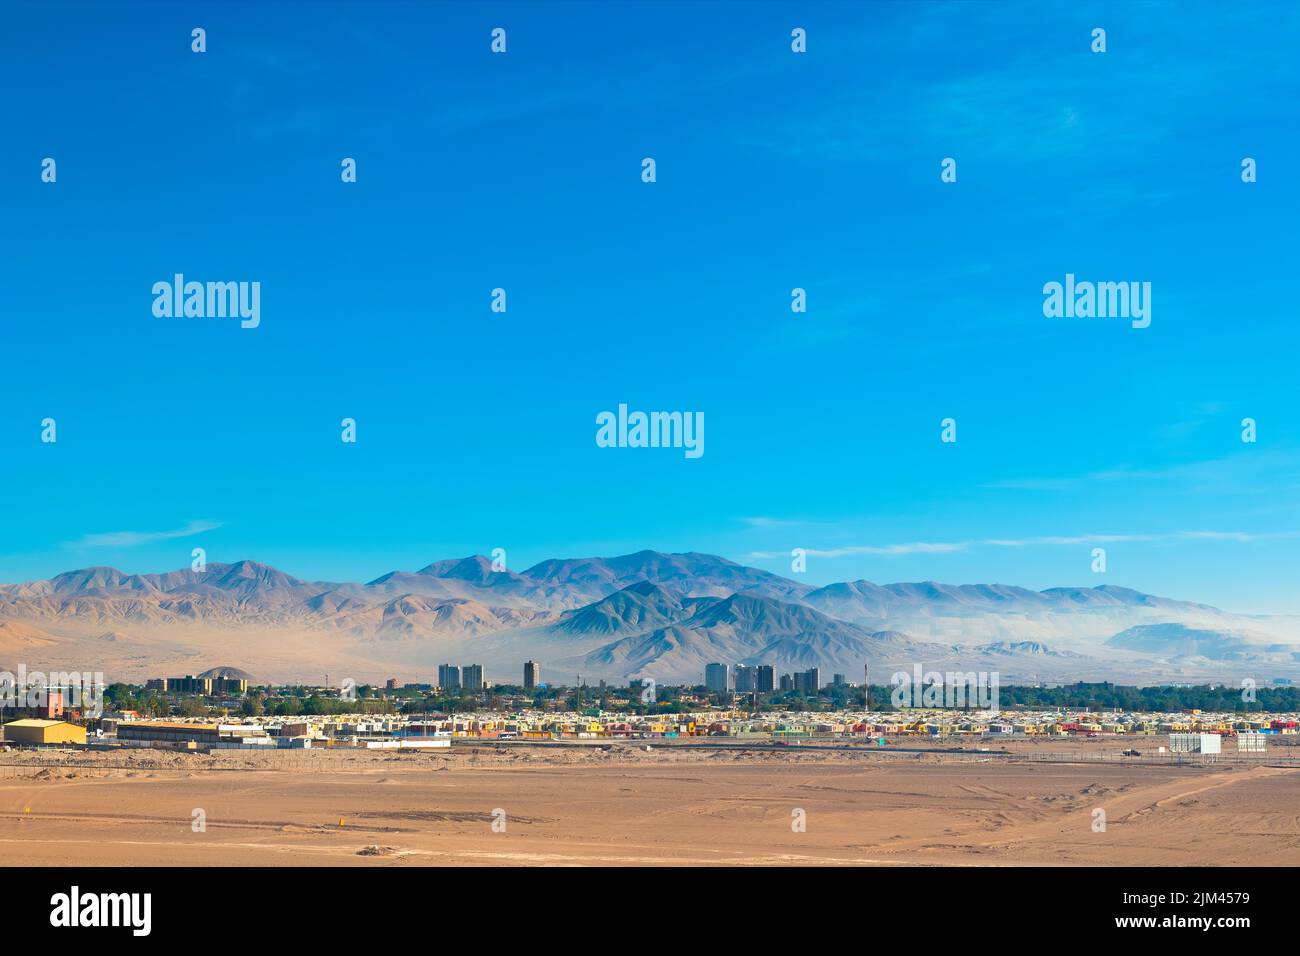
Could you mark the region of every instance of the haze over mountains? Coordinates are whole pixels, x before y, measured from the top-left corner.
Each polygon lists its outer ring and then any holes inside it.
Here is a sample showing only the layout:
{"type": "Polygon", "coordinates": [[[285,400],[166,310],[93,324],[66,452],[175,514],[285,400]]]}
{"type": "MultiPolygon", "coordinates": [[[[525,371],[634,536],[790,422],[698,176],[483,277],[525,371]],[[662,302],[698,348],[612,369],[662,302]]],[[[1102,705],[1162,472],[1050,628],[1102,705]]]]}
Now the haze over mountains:
{"type": "Polygon", "coordinates": [[[846,582],[816,587],[707,554],[643,552],[609,558],[549,559],[523,571],[496,570],[485,556],[437,561],[415,572],[394,571],[366,583],[309,582],[250,560],[156,574],[128,574],[103,566],[70,571],[44,581],[0,586],[0,665],[33,669],[102,670],[109,681],[198,672],[215,665],[236,665],[262,680],[319,682],[325,677],[430,681],[438,663],[484,663],[493,681],[519,683],[522,662],[531,657],[543,665],[543,680],[654,678],[661,682],[700,682],[706,662],[773,664],[781,673],[815,666],[857,682],[865,665],[876,683],[919,662],[928,669],[999,671],[1003,680],[1232,681],[1300,677],[1300,627],[1294,618],[1232,615],[1206,605],[1163,598],[1116,586],[1050,588],[1041,592],[1005,585],[846,582]]]}

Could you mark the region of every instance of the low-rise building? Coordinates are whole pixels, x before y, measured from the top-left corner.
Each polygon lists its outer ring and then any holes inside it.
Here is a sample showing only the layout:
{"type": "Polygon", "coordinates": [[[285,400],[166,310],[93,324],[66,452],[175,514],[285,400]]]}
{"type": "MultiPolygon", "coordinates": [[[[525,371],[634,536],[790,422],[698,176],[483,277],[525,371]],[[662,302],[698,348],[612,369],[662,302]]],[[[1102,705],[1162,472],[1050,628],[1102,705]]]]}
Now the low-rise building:
{"type": "Polygon", "coordinates": [[[4,742],[25,745],[43,745],[74,744],[85,745],[87,741],[87,733],[86,728],[58,720],[31,718],[26,718],[9,722],[3,726],[4,742]]]}
{"type": "Polygon", "coordinates": [[[168,746],[177,747],[191,744],[202,747],[215,745],[220,742],[220,728],[215,724],[156,722],[124,722],[117,726],[117,737],[120,742],[146,746],[168,746]]]}

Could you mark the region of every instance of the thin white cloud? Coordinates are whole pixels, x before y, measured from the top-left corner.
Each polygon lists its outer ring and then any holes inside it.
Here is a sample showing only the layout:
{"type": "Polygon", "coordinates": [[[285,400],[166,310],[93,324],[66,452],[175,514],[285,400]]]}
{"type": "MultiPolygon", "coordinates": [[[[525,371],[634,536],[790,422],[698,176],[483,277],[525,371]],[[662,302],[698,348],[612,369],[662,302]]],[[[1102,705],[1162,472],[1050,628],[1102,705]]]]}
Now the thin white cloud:
{"type": "Polygon", "coordinates": [[[767,529],[796,526],[804,523],[802,522],[789,519],[782,519],[764,516],[748,516],[738,519],[743,523],[751,527],[767,529]]]}
{"type": "Polygon", "coordinates": [[[67,546],[74,548],[131,547],[185,537],[222,527],[220,522],[196,520],[190,522],[183,528],[161,531],[121,531],[89,534],[74,542],[70,542],[67,546]]]}
{"type": "MultiPolygon", "coordinates": [[[[1292,448],[1259,450],[1243,445],[1243,451],[1230,456],[1179,463],[1157,468],[1135,468],[1121,466],[1075,475],[1046,478],[1016,478],[985,482],[982,487],[995,490],[1032,491],[1065,491],[1103,483],[1145,483],[1167,481],[1181,482],[1186,491],[1205,493],[1256,493],[1268,490],[1279,492],[1296,489],[1295,473],[1300,465],[1300,455],[1292,448]]],[[[1234,422],[1225,426],[1232,435],[1237,427],[1234,422]]]]}
{"type": "MultiPolygon", "coordinates": [[[[865,555],[882,556],[960,552],[979,547],[1019,548],[1041,546],[1074,546],[1138,542],[1153,543],[1183,540],[1211,540],[1243,543],[1300,538],[1300,531],[1266,532],[1259,533],[1232,531],[1183,530],[1175,532],[1139,534],[1085,534],[1070,536],[1046,536],[1019,538],[989,538],[952,542],[917,542],[888,545],[858,545],[824,549],[804,549],[808,556],[831,558],[865,555]]],[[[786,552],[751,552],[750,559],[774,559],[788,557],[786,552]]]]}

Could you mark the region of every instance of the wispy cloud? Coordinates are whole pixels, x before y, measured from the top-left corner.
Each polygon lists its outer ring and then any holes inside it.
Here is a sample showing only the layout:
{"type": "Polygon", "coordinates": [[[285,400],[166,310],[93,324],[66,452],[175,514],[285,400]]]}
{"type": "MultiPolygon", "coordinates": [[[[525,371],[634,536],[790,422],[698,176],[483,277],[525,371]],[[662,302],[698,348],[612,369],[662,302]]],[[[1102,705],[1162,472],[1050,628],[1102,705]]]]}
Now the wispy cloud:
{"type": "MultiPolygon", "coordinates": [[[[888,159],[900,149],[920,145],[930,154],[952,143],[976,143],[986,159],[1008,168],[1060,161],[1063,172],[1085,158],[1092,169],[1122,170],[1146,154],[1141,147],[1174,140],[1207,124],[1207,99],[1218,89],[1251,88],[1253,97],[1242,108],[1253,113],[1284,97],[1295,81],[1289,57],[1248,40],[1294,29],[1296,12],[1277,6],[1254,10],[1226,5],[1205,8],[1201,17],[1185,17],[1168,5],[1133,5],[1106,18],[1114,47],[1107,57],[1089,53],[1089,25],[1070,12],[1063,17],[1042,5],[1021,3],[979,4],[918,4],[888,30],[844,29],[839,43],[819,35],[817,56],[834,69],[863,58],[864,46],[883,36],[907,61],[864,84],[847,72],[836,90],[815,103],[791,103],[786,114],[767,126],[781,135],[737,128],[757,148],[861,163],[888,159]],[[1003,37],[1006,54],[992,62],[976,57],[957,57],[937,68],[936,50],[959,48],[975,35],[1003,37]],[[1151,110],[1133,89],[1159,89],[1163,97],[1160,110],[1151,110]],[[1059,44],[1038,42],[1044,35],[1059,39],[1062,30],[1073,32],[1074,47],[1063,52],[1059,44]],[[1129,150],[1113,149],[1117,136],[1122,136],[1129,150]],[[871,117],[871,122],[848,122],[845,117],[871,117]]],[[[1097,176],[1072,191],[1092,205],[1132,202],[1138,193],[1120,180],[1097,176]]],[[[1139,192],[1144,203],[1174,201],[1188,188],[1159,184],[1139,192]]]]}
{"type": "Polygon", "coordinates": [[[1180,463],[1158,468],[1136,468],[1121,466],[1075,475],[1002,479],[984,483],[983,488],[997,490],[1064,491],[1098,483],[1149,482],[1171,481],[1180,483],[1183,490],[1217,495],[1287,491],[1296,489],[1296,471],[1300,463],[1300,455],[1293,449],[1256,450],[1243,445],[1244,451],[1231,456],[1180,463]]]}
{"type": "MultiPolygon", "coordinates": [[[[1265,532],[1261,533],[1236,531],[1182,530],[1162,533],[1110,534],[1084,534],[1068,536],[1044,536],[1017,538],[988,538],[949,542],[916,542],[886,545],[855,545],[824,549],[805,549],[806,555],[827,558],[833,558],[866,555],[887,556],[962,552],[981,547],[1015,548],[1065,546],[1100,545],[1120,543],[1155,543],[1175,541],[1228,541],[1243,543],[1300,538],[1300,531],[1265,532]]],[[[750,559],[774,559],[788,557],[787,552],[751,552],[750,559]]]]}
{"type": "Polygon", "coordinates": [[[751,527],[766,529],[789,527],[801,525],[805,523],[791,519],[783,519],[764,516],[748,516],[738,519],[743,523],[751,527]]]}
{"type": "Polygon", "coordinates": [[[120,531],[88,534],[73,542],[69,542],[66,546],[72,548],[130,547],[186,537],[222,527],[220,522],[201,520],[195,520],[178,529],[158,531],[120,531]]]}

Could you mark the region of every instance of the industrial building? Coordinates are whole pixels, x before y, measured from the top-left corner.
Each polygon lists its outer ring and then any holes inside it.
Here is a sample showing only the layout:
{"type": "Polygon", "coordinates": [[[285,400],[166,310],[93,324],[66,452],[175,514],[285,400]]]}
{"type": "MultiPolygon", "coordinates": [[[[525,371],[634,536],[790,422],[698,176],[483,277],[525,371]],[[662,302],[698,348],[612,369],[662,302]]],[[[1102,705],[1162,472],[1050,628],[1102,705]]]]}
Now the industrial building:
{"type": "Polygon", "coordinates": [[[217,725],[158,722],[124,722],[117,726],[117,737],[119,742],[155,746],[183,746],[191,743],[202,747],[214,745],[220,742],[220,733],[217,725]]]}
{"type": "Polygon", "coordinates": [[[190,749],[274,747],[278,741],[268,735],[262,726],[249,724],[212,724],[153,721],[121,722],[117,727],[117,740],[126,745],[190,749]]]}
{"type": "Polygon", "coordinates": [[[87,741],[87,732],[85,728],[58,720],[27,718],[13,721],[3,725],[4,742],[23,745],[45,745],[74,744],[85,745],[87,741]]]}

